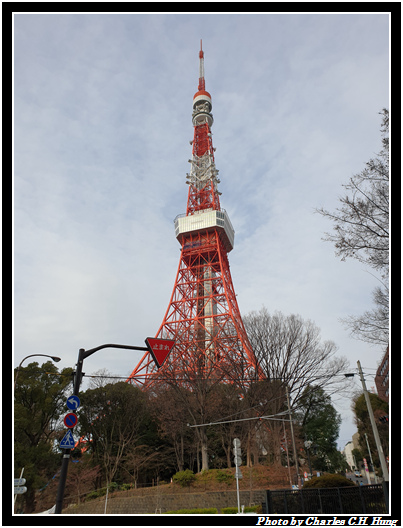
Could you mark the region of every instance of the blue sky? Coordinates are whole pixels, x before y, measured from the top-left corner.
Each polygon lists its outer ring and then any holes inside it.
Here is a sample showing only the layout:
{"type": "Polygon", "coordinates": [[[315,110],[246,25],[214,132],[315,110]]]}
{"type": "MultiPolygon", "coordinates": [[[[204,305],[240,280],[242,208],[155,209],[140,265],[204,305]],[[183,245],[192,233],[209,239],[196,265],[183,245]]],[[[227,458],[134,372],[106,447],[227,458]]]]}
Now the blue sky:
{"type": "MultiPolygon", "coordinates": [[[[228,213],[235,230],[235,246],[229,257],[233,281],[242,314],[265,307],[271,312],[295,313],[313,321],[321,330],[322,339],[336,342],[339,355],[349,358],[352,371],[360,359],[370,389],[383,350],[350,338],[339,318],[360,314],[372,307],[371,293],[378,283],[371,270],[356,261],[341,262],[334,254],[334,247],[321,239],[333,226],[314,211],[318,207],[335,210],[345,182],[381,150],[381,109],[389,106],[389,15],[385,14],[269,14],[28,14],[14,14],[14,267],[14,365],[31,352],[61,356],[61,368],[75,365],[79,348],[91,348],[107,342],[143,346],[145,338],[156,334],[168,304],[178,264],[180,247],[174,236],[173,219],[185,211],[187,195],[185,176],[189,169],[192,99],[198,84],[198,54],[201,37],[205,54],[206,89],[212,94],[214,123],[212,128],[216,165],[220,172],[221,205],[228,213]]],[[[128,376],[138,362],[142,353],[103,349],[85,362],[87,375],[104,368],[117,375],[128,376]]],[[[343,419],[338,443],[342,448],[355,431],[349,399],[333,399],[343,419]]],[[[352,391],[361,388],[357,376],[352,382],[352,391]]]]}

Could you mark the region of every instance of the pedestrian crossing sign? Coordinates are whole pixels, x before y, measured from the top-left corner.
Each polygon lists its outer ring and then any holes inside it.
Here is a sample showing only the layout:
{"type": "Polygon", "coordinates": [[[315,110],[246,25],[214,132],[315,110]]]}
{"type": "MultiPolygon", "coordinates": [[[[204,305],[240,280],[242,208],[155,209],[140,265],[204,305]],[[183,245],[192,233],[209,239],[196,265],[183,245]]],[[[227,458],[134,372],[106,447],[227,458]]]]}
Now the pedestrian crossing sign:
{"type": "Polygon", "coordinates": [[[69,430],[63,438],[59,445],[60,449],[71,449],[75,447],[75,443],[76,443],[72,434],[71,430],[69,430]]]}

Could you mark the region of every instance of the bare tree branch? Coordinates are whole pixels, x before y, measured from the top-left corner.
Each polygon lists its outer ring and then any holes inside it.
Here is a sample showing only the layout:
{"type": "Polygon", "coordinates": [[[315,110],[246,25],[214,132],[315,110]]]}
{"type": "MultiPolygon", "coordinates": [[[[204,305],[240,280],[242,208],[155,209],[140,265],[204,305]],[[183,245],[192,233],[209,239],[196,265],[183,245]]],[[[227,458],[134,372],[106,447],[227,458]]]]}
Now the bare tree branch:
{"type": "MultiPolygon", "coordinates": [[[[332,242],[336,249],[336,254],[343,261],[349,258],[353,258],[379,272],[386,285],[389,274],[389,111],[384,108],[381,113],[383,117],[381,129],[382,135],[382,149],[376,158],[370,160],[362,172],[351,177],[348,184],[342,186],[349,192],[344,197],[340,198],[341,206],[332,213],[321,207],[315,211],[334,222],[334,234],[325,233],[324,240],[332,242]]],[[[351,316],[342,320],[350,330],[353,337],[372,344],[389,344],[389,289],[385,285],[382,292],[378,287],[373,297],[376,308],[358,317],[351,316]]]]}

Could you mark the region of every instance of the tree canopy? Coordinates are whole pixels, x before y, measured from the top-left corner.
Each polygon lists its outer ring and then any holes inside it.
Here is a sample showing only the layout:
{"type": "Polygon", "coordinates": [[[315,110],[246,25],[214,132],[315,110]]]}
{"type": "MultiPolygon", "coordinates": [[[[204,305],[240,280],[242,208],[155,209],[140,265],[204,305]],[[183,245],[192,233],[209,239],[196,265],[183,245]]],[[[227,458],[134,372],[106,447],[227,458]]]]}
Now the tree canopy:
{"type": "Polygon", "coordinates": [[[294,405],[296,406],[308,384],[318,388],[325,387],[328,392],[337,391],[339,392],[345,383],[344,377],[339,375],[345,372],[348,367],[348,360],[341,356],[336,357],[337,347],[333,341],[321,341],[320,330],[311,320],[304,320],[301,316],[293,314],[287,316],[278,311],[271,315],[264,306],[258,312],[252,311],[243,318],[245,327],[254,352],[266,378],[270,380],[281,380],[283,385],[287,385],[294,405]]]}
{"type": "MultiPolygon", "coordinates": [[[[107,482],[112,482],[123,460],[128,457],[133,460],[132,454],[139,446],[156,442],[156,429],[152,421],[148,410],[146,393],[126,382],[110,383],[93,389],[89,389],[80,395],[81,405],[78,413],[79,417],[78,429],[83,438],[88,442],[88,450],[94,455],[94,462],[102,466],[107,482]]],[[[134,475],[137,467],[132,466],[134,475]]]]}
{"type": "Polygon", "coordinates": [[[337,471],[344,468],[343,459],[337,449],[337,442],[341,421],[341,417],[337,412],[332,403],[330,396],[326,394],[322,388],[316,388],[308,385],[305,389],[299,402],[299,406],[295,413],[300,426],[300,434],[308,444],[312,461],[312,465],[314,469],[322,471],[337,471]]]}
{"type": "MultiPolygon", "coordinates": [[[[62,413],[66,412],[66,392],[71,382],[72,369],[68,368],[59,372],[53,362],[49,361],[39,366],[38,362],[33,362],[24,367],[19,369],[14,396],[14,467],[16,472],[24,468],[23,476],[26,480],[27,491],[22,499],[26,504],[26,513],[34,512],[35,504],[35,492],[53,476],[60,463],[60,455],[54,450],[54,444],[58,439],[58,433],[61,427],[60,418],[62,413]]],[[[20,477],[18,472],[14,477],[20,477]]]]}

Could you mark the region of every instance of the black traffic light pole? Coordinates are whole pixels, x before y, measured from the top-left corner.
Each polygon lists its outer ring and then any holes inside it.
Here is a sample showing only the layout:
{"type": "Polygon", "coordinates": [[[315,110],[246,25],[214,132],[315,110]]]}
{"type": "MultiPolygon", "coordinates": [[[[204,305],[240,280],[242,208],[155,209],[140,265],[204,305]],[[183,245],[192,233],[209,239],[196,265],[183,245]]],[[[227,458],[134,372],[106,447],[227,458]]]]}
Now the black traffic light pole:
{"type": "MultiPolygon", "coordinates": [[[[78,396],[82,375],[83,361],[91,355],[101,349],[108,348],[115,348],[135,350],[145,351],[149,351],[149,347],[142,347],[126,345],[112,344],[105,344],[89,350],[79,349],[76,373],[75,374],[73,395],[78,396]]],[[[61,514],[67,475],[69,459],[70,457],[71,449],[63,449],[63,456],[58,488],[57,493],[55,509],[55,514],[61,514]]]]}

